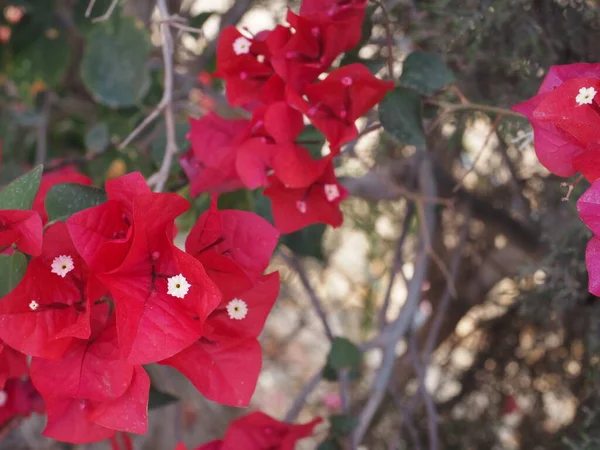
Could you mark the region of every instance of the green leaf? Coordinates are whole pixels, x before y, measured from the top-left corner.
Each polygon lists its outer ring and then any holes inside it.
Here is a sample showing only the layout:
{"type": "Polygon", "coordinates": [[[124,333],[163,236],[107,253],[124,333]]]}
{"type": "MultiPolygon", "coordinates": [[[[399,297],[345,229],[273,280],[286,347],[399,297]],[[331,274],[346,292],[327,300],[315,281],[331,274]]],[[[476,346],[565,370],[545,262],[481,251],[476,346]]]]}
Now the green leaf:
{"type": "Polygon", "coordinates": [[[39,165],[30,171],[16,179],[9,184],[0,191],[0,209],[6,210],[10,209],[25,210],[31,209],[34,200],[38,192],[43,169],[43,165],[39,165]]]}
{"type": "Polygon", "coordinates": [[[147,34],[143,27],[138,27],[135,21],[131,18],[123,18],[117,23],[103,22],[91,31],[81,65],[81,76],[87,88],[98,101],[108,106],[116,108],[136,105],[142,100],[150,88],[151,82],[150,74],[147,65],[148,58],[151,50],[151,45],[147,34]]]}
{"type": "Polygon", "coordinates": [[[230,192],[219,195],[218,200],[218,207],[220,210],[227,209],[235,209],[245,211],[254,211],[254,199],[252,191],[245,189],[241,189],[234,191],[230,192]]]}
{"type": "Polygon", "coordinates": [[[398,140],[406,144],[421,147],[426,144],[426,140],[422,123],[422,105],[419,95],[413,90],[401,87],[399,87],[387,94],[379,106],[379,117],[384,129],[398,140]]]}
{"type": "Polygon", "coordinates": [[[70,63],[71,51],[66,32],[59,27],[49,26],[41,31],[33,42],[16,55],[10,67],[10,75],[19,87],[20,92],[28,98],[31,94],[31,89],[34,83],[41,82],[49,89],[54,89],[62,80],[70,63]]]}
{"type": "Polygon", "coordinates": [[[335,371],[339,371],[343,369],[355,370],[360,370],[362,363],[362,353],[356,345],[346,338],[340,337],[336,337],[332,342],[331,348],[327,358],[327,366],[335,371]]]}
{"type": "Polygon", "coordinates": [[[102,190],[89,186],[73,183],[61,183],[52,187],[46,196],[45,203],[46,210],[51,221],[64,220],[79,211],[102,204],[107,200],[106,193],[102,190]]]}
{"type": "Polygon", "coordinates": [[[180,399],[168,393],[159,390],[153,385],[151,385],[149,395],[149,399],[148,408],[153,409],[161,407],[178,401],[180,399]]]}
{"type": "Polygon", "coordinates": [[[301,134],[298,137],[296,141],[299,144],[308,149],[313,159],[318,159],[322,157],[322,153],[321,152],[326,140],[324,134],[312,125],[310,125],[305,127],[301,134]]]}
{"type": "Polygon", "coordinates": [[[455,82],[455,77],[453,73],[441,60],[437,55],[430,53],[419,51],[415,51],[410,54],[403,63],[403,69],[400,81],[403,86],[411,88],[422,94],[426,95],[431,94],[446,85],[455,82]]]}
{"type": "Polygon", "coordinates": [[[105,123],[102,122],[95,125],[89,129],[85,136],[85,143],[87,148],[94,153],[100,153],[104,151],[109,146],[110,142],[110,133],[108,127],[105,123]]]}
{"type": "Polygon", "coordinates": [[[311,256],[323,262],[324,258],[322,247],[322,241],[324,233],[326,229],[326,225],[322,224],[313,224],[296,232],[285,235],[282,236],[280,242],[285,245],[297,255],[300,256],[311,256]]]}
{"type": "Polygon", "coordinates": [[[19,284],[23,277],[27,268],[28,263],[25,254],[16,251],[13,255],[0,255],[0,297],[3,297],[9,293],[19,284]]]}
{"type": "Polygon", "coordinates": [[[193,16],[189,19],[188,25],[194,28],[202,28],[205,23],[210,17],[216,13],[216,11],[205,11],[193,16]]]}
{"type": "Polygon", "coordinates": [[[338,442],[334,439],[328,439],[319,444],[319,445],[316,450],[342,450],[342,448],[338,442]]]}
{"type": "Polygon", "coordinates": [[[349,435],[358,424],[358,418],[347,415],[341,414],[339,415],[333,415],[329,418],[331,426],[331,430],[330,432],[333,436],[341,438],[349,435]]]}

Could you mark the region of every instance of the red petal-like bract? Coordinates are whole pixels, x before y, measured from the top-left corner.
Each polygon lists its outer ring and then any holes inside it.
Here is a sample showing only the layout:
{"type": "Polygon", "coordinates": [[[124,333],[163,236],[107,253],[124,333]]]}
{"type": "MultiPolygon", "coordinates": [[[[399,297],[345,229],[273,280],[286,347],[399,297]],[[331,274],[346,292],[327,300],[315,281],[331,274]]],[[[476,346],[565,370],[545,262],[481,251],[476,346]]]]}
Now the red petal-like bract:
{"type": "Polygon", "coordinates": [[[34,412],[43,413],[45,409],[44,403],[41,397],[29,379],[24,380],[13,378],[8,380],[2,391],[3,395],[3,401],[0,407],[0,427],[14,417],[27,417],[34,412]]]}
{"type": "Polygon", "coordinates": [[[88,284],[89,274],[86,265],[75,249],[64,223],[59,222],[49,227],[45,234],[42,254],[32,259],[21,282],[0,303],[0,338],[13,348],[27,355],[53,359],[60,357],[74,338],[87,339],[90,335],[90,304],[99,298],[103,291],[94,283],[88,284]],[[72,258],[74,268],[64,277],[52,272],[52,264],[55,258],[65,255],[72,258]]]}
{"type": "Polygon", "coordinates": [[[0,210],[0,249],[15,244],[20,251],[37,257],[42,251],[42,240],[43,226],[42,221],[38,213],[34,211],[24,210],[0,210]]]}
{"type": "Polygon", "coordinates": [[[12,378],[20,378],[28,374],[28,368],[26,358],[27,356],[13,349],[0,341],[0,389],[3,389],[7,381],[12,378]]]}

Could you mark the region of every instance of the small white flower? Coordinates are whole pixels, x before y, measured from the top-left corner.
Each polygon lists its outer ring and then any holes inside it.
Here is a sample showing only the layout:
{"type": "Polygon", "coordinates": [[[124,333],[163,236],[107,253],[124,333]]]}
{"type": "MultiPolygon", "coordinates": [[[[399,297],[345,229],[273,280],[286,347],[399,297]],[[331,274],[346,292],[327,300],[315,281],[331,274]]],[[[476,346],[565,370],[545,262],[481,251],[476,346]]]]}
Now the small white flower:
{"type": "Polygon", "coordinates": [[[37,310],[39,306],[39,304],[34,300],[32,300],[29,304],[29,308],[33,311],[37,310]]]}
{"type": "Polygon", "coordinates": [[[303,214],[305,214],[307,211],[307,205],[305,201],[297,201],[296,203],[296,207],[299,212],[303,214]]]}
{"type": "Polygon", "coordinates": [[[352,85],[353,81],[351,77],[347,76],[346,76],[342,78],[341,81],[342,84],[347,87],[352,85]]]}
{"type": "Polygon", "coordinates": [[[576,101],[579,106],[580,106],[584,104],[592,104],[594,98],[597,92],[594,87],[587,87],[589,88],[582,87],[579,91],[578,96],[577,94],[576,101]]]}
{"type": "Polygon", "coordinates": [[[340,197],[339,187],[335,184],[325,184],[324,189],[325,195],[328,201],[331,202],[335,200],[340,197]]]}
{"type": "Polygon", "coordinates": [[[55,257],[51,265],[52,272],[64,278],[68,273],[74,269],[74,265],[72,257],[68,255],[59,255],[61,256],[55,257]]]}
{"type": "Polygon", "coordinates": [[[248,307],[245,301],[235,298],[229,302],[226,306],[227,312],[230,318],[234,320],[240,320],[244,319],[247,315],[248,311],[248,307]]]}
{"type": "Polygon", "coordinates": [[[188,291],[191,286],[186,279],[181,273],[177,275],[169,278],[168,281],[168,294],[175,297],[180,298],[184,298],[188,291]]]}
{"type": "Polygon", "coordinates": [[[248,54],[250,51],[251,42],[246,38],[242,36],[240,36],[234,41],[233,46],[234,53],[237,55],[248,54]]]}
{"type": "Polygon", "coordinates": [[[0,390],[0,407],[3,407],[6,403],[8,399],[8,395],[7,394],[4,390],[0,390]]]}

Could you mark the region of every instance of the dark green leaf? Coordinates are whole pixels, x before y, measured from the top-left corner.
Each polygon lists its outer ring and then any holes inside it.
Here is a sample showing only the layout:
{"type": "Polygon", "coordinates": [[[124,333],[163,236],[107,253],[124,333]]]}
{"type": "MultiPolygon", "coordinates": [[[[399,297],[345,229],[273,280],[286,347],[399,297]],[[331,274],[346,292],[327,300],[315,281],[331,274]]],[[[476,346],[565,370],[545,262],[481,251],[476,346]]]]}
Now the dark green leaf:
{"type": "Polygon", "coordinates": [[[333,415],[329,418],[331,426],[331,430],[330,432],[333,436],[341,438],[349,435],[358,424],[358,419],[354,417],[347,415],[333,415]]]}
{"type": "Polygon", "coordinates": [[[328,439],[319,444],[318,448],[317,446],[317,450],[342,450],[342,448],[338,442],[334,439],[328,439]]]}
{"type": "Polygon", "coordinates": [[[422,123],[422,105],[419,95],[413,90],[401,87],[399,87],[387,94],[379,106],[379,117],[384,129],[398,140],[406,144],[421,147],[426,144],[426,140],[422,123]]]}
{"type": "Polygon", "coordinates": [[[88,130],[85,137],[85,143],[87,148],[94,153],[98,153],[102,152],[107,148],[110,143],[110,135],[108,127],[105,123],[98,123],[88,130]]]}
{"type": "Polygon", "coordinates": [[[245,189],[241,189],[234,191],[230,192],[219,195],[218,200],[218,207],[220,210],[225,209],[235,209],[245,211],[254,211],[254,199],[252,191],[245,189]]]}
{"type": "Polygon", "coordinates": [[[26,210],[31,209],[34,200],[39,188],[43,167],[42,165],[38,165],[32,170],[16,179],[5,187],[0,192],[0,208],[5,210],[10,209],[26,210]]]}
{"type": "Polygon", "coordinates": [[[17,286],[24,276],[28,264],[26,256],[22,253],[16,252],[11,255],[0,255],[0,297],[3,297],[12,291],[17,286]]]}
{"type": "Polygon", "coordinates": [[[151,384],[149,395],[149,399],[148,408],[153,409],[161,407],[179,401],[178,398],[168,393],[159,390],[152,385],[151,384]]]}
{"type": "Polygon", "coordinates": [[[51,221],[64,220],[79,211],[102,204],[107,200],[106,193],[102,190],[89,186],[72,183],[62,183],[52,187],[46,196],[45,203],[46,210],[51,221]]]}
{"type": "Polygon", "coordinates": [[[280,242],[285,245],[297,255],[300,256],[311,256],[316,258],[321,261],[324,259],[322,248],[322,240],[326,227],[324,224],[315,224],[304,228],[296,232],[282,236],[280,242]]]}
{"type": "Polygon", "coordinates": [[[104,22],[95,26],[90,34],[81,65],[81,76],[87,88],[98,101],[110,107],[121,107],[132,106],[140,102],[148,91],[151,83],[147,62],[151,49],[151,45],[146,31],[130,18],[123,18],[117,23],[104,22]]]}
{"type": "Polygon", "coordinates": [[[362,363],[362,353],[358,347],[348,339],[341,337],[336,337],[332,342],[331,348],[327,358],[327,366],[336,371],[339,371],[343,369],[356,370],[360,370],[362,363]]]}
{"type": "Polygon", "coordinates": [[[323,147],[325,143],[325,137],[323,133],[317,129],[312,125],[308,125],[304,129],[297,139],[296,142],[309,150],[313,159],[318,159],[323,156],[321,152],[323,147]]]}
{"type": "Polygon", "coordinates": [[[415,51],[408,56],[403,64],[403,69],[400,81],[402,85],[413,89],[422,94],[427,95],[432,93],[448,84],[453,83],[455,79],[454,75],[450,69],[445,65],[437,55],[420,51],[415,51]]]}
{"type": "Polygon", "coordinates": [[[202,28],[205,23],[210,17],[216,13],[216,11],[205,11],[193,16],[189,19],[188,25],[194,28],[202,28]]]}

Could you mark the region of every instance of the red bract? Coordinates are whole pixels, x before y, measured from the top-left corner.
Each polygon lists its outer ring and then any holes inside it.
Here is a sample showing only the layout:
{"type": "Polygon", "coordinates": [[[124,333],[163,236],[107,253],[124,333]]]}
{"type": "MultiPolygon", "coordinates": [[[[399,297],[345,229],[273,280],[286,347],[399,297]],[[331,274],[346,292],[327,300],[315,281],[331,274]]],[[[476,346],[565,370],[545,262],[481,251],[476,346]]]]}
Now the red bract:
{"type": "Polygon", "coordinates": [[[237,298],[225,299],[209,317],[205,323],[203,337],[198,341],[178,354],[161,363],[173,366],[186,376],[204,396],[219,403],[235,406],[247,406],[254,392],[262,364],[261,350],[257,338],[277,297],[279,288],[279,277],[277,272],[261,277],[255,286],[237,298]]]}
{"type": "Polygon", "coordinates": [[[324,133],[333,150],[338,150],[340,146],[357,137],[358,131],[354,122],[382,100],[386,93],[394,88],[394,83],[380,80],[373,76],[369,70],[362,64],[352,64],[342,67],[329,74],[326,79],[306,87],[304,91],[304,96],[292,89],[287,89],[287,97],[290,104],[305,114],[318,129],[324,133]]]}
{"type": "Polygon", "coordinates": [[[27,361],[25,355],[13,349],[0,341],[0,389],[2,389],[6,383],[8,379],[21,377],[27,375],[28,371],[27,361]]]}
{"type": "Polygon", "coordinates": [[[216,196],[212,198],[210,209],[202,214],[186,239],[186,251],[199,260],[205,268],[207,273],[223,293],[223,300],[227,300],[249,289],[267,267],[272,254],[278,242],[279,232],[264,219],[253,213],[242,211],[230,210],[218,211],[217,206],[217,200],[216,196]]]}
{"type": "Polygon", "coordinates": [[[15,244],[19,250],[30,255],[37,256],[42,252],[42,241],[43,227],[41,219],[38,213],[34,211],[22,210],[0,210],[0,250],[8,246],[15,244]]]}
{"type": "Polygon", "coordinates": [[[600,96],[594,95],[600,88],[600,79],[586,78],[574,78],[566,81],[544,97],[533,113],[533,117],[537,120],[547,122],[553,125],[562,132],[565,137],[573,143],[584,148],[593,143],[599,142],[598,127],[600,123],[600,96]],[[588,97],[582,91],[592,89],[593,94],[588,97]]]}
{"type": "Polygon", "coordinates": [[[0,426],[15,417],[28,417],[34,412],[42,413],[45,411],[44,402],[29,379],[25,380],[15,379],[9,379],[3,389],[4,390],[0,390],[0,426]]]}
{"type": "Polygon", "coordinates": [[[190,118],[190,131],[187,137],[190,142],[190,150],[180,157],[180,162],[183,169],[190,181],[190,192],[192,196],[196,196],[203,192],[221,192],[239,189],[243,186],[236,171],[235,163],[236,153],[236,139],[247,128],[248,120],[230,120],[224,119],[213,113],[209,113],[198,120],[190,118]]]}
{"type": "Polygon", "coordinates": [[[77,252],[70,238],[64,223],[56,223],[46,230],[42,254],[32,259],[21,282],[0,303],[0,338],[13,348],[28,355],[49,358],[59,358],[74,338],[87,339],[90,335],[90,305],[104,293],[104,289],[90,278],[86,264],[77,252]]]}
{"type": "MultiPolygon", "coordinates": [[[[568,137],[551,122],[539,120],[534,117],[534,112],[547,95],[567,80],[575,78],[600,78],[600,64],[579,63],[570,65],[552,66],[544,80],[536,96],[527,101],[512,107],[512,109],[526,116],[530,122],[534,132],[535,150],[539,160],[545,167],[553,173],[560,176],[570,176],[580,170],[573,165],[573,159],[585,149],[568,137]]],[[[581,161],[579,167],[586,167],[581,161]]]]}
{"type": "Polygon", "coordinates": [[[269,32],[263,32],[253,37],[244,36],[234,27],[230,26],[225,28],[220,35],[217,50],[217,70],[215,75],[225,80],[227,101],[233,106],[241,106],[264,101],[265,96],[271,100],[283,98],[282,84],[277,79],[269,62],[269,52],[265,43],[265,39],[269,32]]]}
{"type": "Polygon", "coordinates": [[[41,217],[44,224],[48,222],[48,216],[45,207],[45,198],[48,192],[54,185],[64,183],[74,183],[86,185],[91,185],[92,181],[90,178],[80,173],[72,166],[67,166],[63,168],[47,174],[43,174],[41,180],[39,189],[33,203],[32,209],[40,214],[41,217]]]}
{"type": "Polygon", "coordinates": [[[294,450],[297,442],[312,435],[315,426],[323,420],[319,417],[308,423],[297,425],[278,421],[261,412],[254,412],[233,421],[230,425],[222,441],[212,441],[197,448],[197,450],[294,450]]]}
{"type": "Polygon", "coordinates": [[[270,186],[264,191],[264,195],[270,198],[272,203],[273,217],[277,228],[283,233],[290,233],[315,223],[325,223],[337,228],[342,224],[343,216],[339,208],[340,202],[348,196],[348,192],[336,179],[332,165],[331,164],[317,181],[307,188],[297,189],[286,188],[284,184],[275,177],[270,177],[270,186]]]}
{"type": "Polygon", "coordinates": [[[175,194],[148,194],[135,197],[133,201],[133,219],[134,229],[131,247],[123,263],[113,271],[98,274],[98,278],[108,287],[115,302],[119,342],[124,357],[132,364],[146,364],[167,358],[179,352],[201,337],[203,321],[220,302],[220,294],[198,261],[172,244],[174,219],[189,208],[188,201],[175,194]]]}
{"type": "Polygon", "coordinates": [[[151,193],[141,173],[132,173],[106,182],[106,192],[109,201],[95,207],[86,209],[70,217],[66,223],[76,248],[86,262],[94,272],[100,273],[112,270],[120,265],[128,253],[132,242],[133,209],[133,201],[139,196],[151,193]]]}
{"type": "Polygon", "coordinates": [[[268,181],[267,173],[272,169],[278,178],[285,184],[291,187],[306,187],[316,180],[322,173],[328,163],[329,158],[321,158],[314,161],[308,150],[295,142],[304,127],[302,114],[288,106],[285,102],[277,102],[270,105],[261,107],[255,110],[251,121],[246,132],[245,139],[239,146],[237,152],[236,167],[240,178],[248,188],[253,189],[266,185],[268,181]]]}
{"type": "Polygon", "coordinates": [[[45,399],[48,416],[48,422],[43,434],[48,437],[67,442],[79,444],[100,441],[108,438],[120,431],[143,434],[147,431],[147,414],[150,379],[142,367],[135,367],[131,381],[126,391],[119,397],[113,400],[103,401],[95,401],[77,398],[51,397],[45,399]]]}
{"type": "Polygon", "coordinates": [[[586,252],[586,263],[589,275],[589,292],[595,295],[600,295],[600,199],[600,180],[593,183],[591,187],[580,197],[577,203],[578,212],[581,218],[594,234],[587,247],[586,252]]]}

